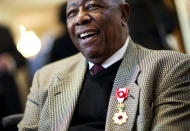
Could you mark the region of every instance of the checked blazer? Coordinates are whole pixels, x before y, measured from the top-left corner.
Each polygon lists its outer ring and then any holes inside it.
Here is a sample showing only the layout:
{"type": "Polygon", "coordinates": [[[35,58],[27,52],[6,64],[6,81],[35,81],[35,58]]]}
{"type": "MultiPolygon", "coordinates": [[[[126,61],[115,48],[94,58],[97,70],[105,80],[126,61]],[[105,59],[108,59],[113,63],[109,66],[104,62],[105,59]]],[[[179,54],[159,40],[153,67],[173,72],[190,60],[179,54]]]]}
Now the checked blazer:
{"type": "MultiPolygon", "coordinates": [[[[136,44],[130,39],[127,50],[116,75],[112,89],[108,109],[105,128],[106,131],[146,131],[150,130],[157,131],[186,131],[190,130],[190,57],[187,55],[173,51],[155,51],[144,48],[136,44]],[[129,88],[128,98],[123,102],[126,106],[125,110],[129,116],[127,123],[120,125],[116,125],[112,119],[114,113],[118,112],[116,108],[118,103],[115,98],[116,88],[129,88]]],[[[23,120],[18,125],[20,131],[30,130],[51,131],[67,131],[80,93],[80,92],[86,70],[86,60],[80,53],[73,56],[48,65],[42,68],[36,72],[27,102],[23,120]]]]}

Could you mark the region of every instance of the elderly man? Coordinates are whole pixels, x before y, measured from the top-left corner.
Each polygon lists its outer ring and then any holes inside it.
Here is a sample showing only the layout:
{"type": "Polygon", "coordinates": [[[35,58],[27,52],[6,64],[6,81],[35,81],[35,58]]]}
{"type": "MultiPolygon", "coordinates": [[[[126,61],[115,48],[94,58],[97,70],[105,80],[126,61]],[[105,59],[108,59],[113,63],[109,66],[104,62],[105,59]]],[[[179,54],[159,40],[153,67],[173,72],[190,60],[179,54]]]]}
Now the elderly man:
{"type": "Polygon", "coordinates": [[[36,72],[30,94],[29,95],[23,120],[18,125],[20,130],[42,130],[63,131],[67,130],[72,131],[96,131],[101,130],[112,131],[141,130],[139,131],[156,130],[190,130],[190,56],[172,51],[155,51],[144,48],[136,44],[131,40],[126,22],[127,22],[129,14],[129,6],[122,0],[67,0],[67,25],[69,33],[75,45],[81,53],[46,66],[36,72]]]}

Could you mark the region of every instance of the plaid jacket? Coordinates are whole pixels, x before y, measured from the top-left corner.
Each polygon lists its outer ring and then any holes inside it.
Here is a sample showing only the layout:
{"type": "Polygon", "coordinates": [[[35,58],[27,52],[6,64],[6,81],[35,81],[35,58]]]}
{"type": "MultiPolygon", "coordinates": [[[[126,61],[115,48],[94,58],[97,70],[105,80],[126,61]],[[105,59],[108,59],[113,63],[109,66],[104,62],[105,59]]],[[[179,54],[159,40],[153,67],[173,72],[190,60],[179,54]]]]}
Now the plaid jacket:
{"type": "MultiPolygon", "coordinates": [[[[119,68],[113,85],[108,108],[105,129],[107,131],[133,131],[131,130],[146,131],[150,130],[159,131],[185,131],[190,130],[190,57],[187,55],[173,51],[155,51],[144,48],[136,44],[131,40],[130,41],[126,53],[119,68]],[[129,116],[127,123],[119,126],[115,124],[112,119],[113,115],[117,112],[117,106],[118,102],[115,98],[116,88],[129,88],[128,98],[124,103],[126,106],[125,110],[129,116]]],[[[36,72],[27,102],[23,120],[18,124],[19,130],[23,130],[58,131],[67,131],[77,102],[77,101],[83,81],[86,70],[86,60],[80,53],[76,55],[62,60],[46,66],[36,72]]]]}

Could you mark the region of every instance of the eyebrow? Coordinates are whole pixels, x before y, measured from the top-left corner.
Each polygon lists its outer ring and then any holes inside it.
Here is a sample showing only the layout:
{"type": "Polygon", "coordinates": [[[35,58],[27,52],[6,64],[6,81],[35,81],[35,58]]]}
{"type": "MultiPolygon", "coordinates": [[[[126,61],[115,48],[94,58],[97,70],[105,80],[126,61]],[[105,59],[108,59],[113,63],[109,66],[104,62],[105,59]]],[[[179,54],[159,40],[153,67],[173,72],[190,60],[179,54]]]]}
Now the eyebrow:
{"type": "MultiPolygon", "coordinates": [[[[68,4],[68,1],[67,4],[67,9],[69,9],[69,8],[78,6],[78,4],[74,2],[68,4]]],[[[85,3],[89,2],[94,1],[100,2],[100,0],[83,0],[83,4],[85,1],[85,3]]]]}
{"type": "Polygon", "coordinates": [[[69,9],[69,8],[77,6],[77,4],[73,2],[73,3],[68,4],[67,2],[67,9],[69,9]]]}

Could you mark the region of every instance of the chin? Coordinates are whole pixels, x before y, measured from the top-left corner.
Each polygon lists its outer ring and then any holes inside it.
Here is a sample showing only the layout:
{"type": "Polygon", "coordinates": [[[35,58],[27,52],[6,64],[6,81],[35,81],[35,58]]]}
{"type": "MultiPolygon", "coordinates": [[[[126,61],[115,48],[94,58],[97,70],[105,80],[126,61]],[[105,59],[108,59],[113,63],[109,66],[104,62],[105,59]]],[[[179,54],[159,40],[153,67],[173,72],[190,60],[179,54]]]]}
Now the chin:
{"type": "Polygon", "coordinates": [[[89,61],[95,64],[99,64],[103,63],[106,59],[105,52],[104,54],[101,50],[89,48],[86,48],[86,49],[82,51],[82,53],[88,61],[89,61]]]}
{"type": "Polygon", "coordinates": [[[102,64],[106,59],[103,57],[88,57],[87,60],[95,64],[102,64]]]}

